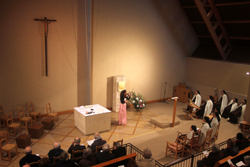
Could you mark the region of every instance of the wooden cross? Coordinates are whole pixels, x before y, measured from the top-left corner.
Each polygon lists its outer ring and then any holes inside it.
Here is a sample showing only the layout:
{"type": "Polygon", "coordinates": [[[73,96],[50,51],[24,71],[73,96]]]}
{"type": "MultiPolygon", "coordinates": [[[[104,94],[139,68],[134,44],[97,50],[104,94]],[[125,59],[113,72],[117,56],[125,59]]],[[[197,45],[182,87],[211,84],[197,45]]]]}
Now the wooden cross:
{"type": "Polygon", "coordinates": [[[33,19],[36,21],[42,21],[44,24],[44,29],[45,35],[44,33],[45,37],[45,75],[48,76],[48,64],[47,49],[47,44],[48,30],[48,24],[52,23],[50,22],[55,22],[58,20],[47,19],[47,17],[44,17],[44,19],[33,19]]]}

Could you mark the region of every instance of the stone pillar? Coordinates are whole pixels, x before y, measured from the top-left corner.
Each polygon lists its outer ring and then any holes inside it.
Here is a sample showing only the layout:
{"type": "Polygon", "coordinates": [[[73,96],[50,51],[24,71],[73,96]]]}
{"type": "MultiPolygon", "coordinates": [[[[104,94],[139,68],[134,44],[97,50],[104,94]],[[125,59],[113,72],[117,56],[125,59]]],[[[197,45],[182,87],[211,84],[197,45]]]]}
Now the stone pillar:
{"type": "Polygon", "coordinates": [[[119,110],[120,102],[120,92],[125,89],[126,79],[126,77],[124,76],[114,76],[113,79],[113,97],[112,110],[116,112],[120,111],[119,110]]]}
{"type": "Polygon", "coordinates": [[[90,84],[91,55],[90,56],[91,50],[91,35],[90,37],[91,29],[91,1],[89,0],[86,0],[82,1],[78,1],[78,11],[77,38],[77,90],[77,105],[79,106],[84,105],[88,105],[91,103],[90,98],[90,92],[91,88],[90,84]]]}

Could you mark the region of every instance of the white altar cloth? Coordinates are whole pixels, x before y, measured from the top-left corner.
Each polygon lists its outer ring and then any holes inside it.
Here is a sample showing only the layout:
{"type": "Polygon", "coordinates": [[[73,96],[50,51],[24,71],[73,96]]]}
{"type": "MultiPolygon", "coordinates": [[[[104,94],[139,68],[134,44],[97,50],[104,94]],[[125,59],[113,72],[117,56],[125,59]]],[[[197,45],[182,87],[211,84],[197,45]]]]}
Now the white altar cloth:
{"type": "Polygon", "coordinates": [[[94,104],[96,105],[90,105],[83,107],[76,107],[74,108],[74,112],[75,126],[82,132],[86,135],[93,134],[96,132],[101,132],[110,130],[111,126],[111,111],[105,108],[98,104],[94,104]],[[93,113],[89,114],[85,113],[88,112],[90,112],[93,111],[93,113]]]}

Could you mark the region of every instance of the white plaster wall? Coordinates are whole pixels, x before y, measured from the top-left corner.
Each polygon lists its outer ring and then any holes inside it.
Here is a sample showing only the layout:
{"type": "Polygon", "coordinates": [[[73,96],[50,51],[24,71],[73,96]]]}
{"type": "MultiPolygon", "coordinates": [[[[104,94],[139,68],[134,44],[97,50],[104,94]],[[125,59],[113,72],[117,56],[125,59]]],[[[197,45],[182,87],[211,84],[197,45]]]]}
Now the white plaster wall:
{"type": "MultiPolygon", "coordinates": [[[[239,95],[246,96],[248,93],[248,89],[250,76],[245,74],[250,71],[250,67],[249,65],[233,63],[220,61],[209,60],[194,58],[187,58],[187,66],[186,81],[195,83],[219,89],[223,89],[226,91],[232,92],[236,94],[241,94],[239,95]]],[[[210,93],[214,96],[214,91],[210,93]]],[[[192,88],[195,89],[197,88],[192,88]]]]}
{"type": "Polygon", "coordinates": [[[93,2],[93,22],[92,26],[93,32],[92,37],[93,41],[92,60],[92,103],[102,105],[108,107],[112,107],[112,82],[111,77],[117,75],[123,75],[127,77],[126,88],[129,91],[133,91],[138,92],[145,96],[146,100],[154,100],[163,98],[164,88],[165,82],[168,82],[167,87],[167,93],[166,97],[172,96],[173,86],[185,81],[186,60],[186,56],[190,55],[197,46],[198,41],[183,11],[176,0],[158,0],[154,1],[148,0],[128,0],[124,1],[110,0],[97,0],[93,2]]]}
{"type": "Polygon", "coordinates": [[[50,102],[53,110],[57,112],[72,109],[76,104],[77,98],[76,94],[77,70],[77,47],[76,42],[77,10],[77,0],[70,1],[66,0],[21,0],[1,0],[0,10],[1,28],[0,35],[1,39],[0,50],[0,74],[1,78],[0,99],[6,113],[11,111],[16,115],[17,107],[22,106],[26,106],[29,101],[33,102],[36,110],[45,113],[45,104],[50,102]],[[58,21],[49,24],[48,53],[49,77],[43,76],[44,39],[44,31],[42,22],[34,21],[34,18],[44,18],[55,19],[58,21]]]}

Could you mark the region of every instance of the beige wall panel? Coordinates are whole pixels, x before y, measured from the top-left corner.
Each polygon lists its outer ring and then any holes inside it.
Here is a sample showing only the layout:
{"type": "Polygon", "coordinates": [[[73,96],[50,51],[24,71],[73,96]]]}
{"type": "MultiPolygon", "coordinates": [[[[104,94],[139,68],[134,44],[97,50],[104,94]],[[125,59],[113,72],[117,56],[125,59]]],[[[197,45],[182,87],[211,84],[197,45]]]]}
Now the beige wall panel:
{"type": "MultiPolygon", "coordinates": [[[[242,95],[247,95],[248,91],[249,81],[249,75],[246,75],[246,72],[248,72],[250,68],[249,69],[250,66],[248,65],[233,63],[218,61],[209,60],[193,58],[187,58],[187,66],[186,81],[192,82],[203,85],[219,89],[223,89],[227,91],[242,95]]],[[[210,93],[214,95],[214,92],[210,93]]]]}
{"type": "Polygon", "coordinates": [[[92,78],[92,103],[102,105],[108,107],[112,107],[112,93],[109,93],[113,85],[109,81],[110,77],[117,75],[123,75],[127,77],[126,88],[129,91],[133,91],[138,92],[145,96],[146,100],[153,100],[163,98],[164,88],[164,82],[168,82],[167,87],[167,93],[166,97],[172,96],[173,90],[173,86],[185,81],[186,56],[191,54],[196,47],[198,42],[191,27],[188,22],[184,13],[176,1],[172,0],[168,1],[132,0],[123,1],[111,0],[93,1],[93,33],[92,78]]]}
{"type": "Polygon", "coordinates": [[[1,102],[6,113],[12,111],[16,116],[17,108],[22,105],[26,107],[27,102],[33,101],[36,110],[45,113],[45,104],[50,102],[53,110],[57,112],[72,109],[76,104],[76,87],[77,75],[76,77],[77,66],[76,27],[77,1],[57,0],[53,1],[47,0],[39,1],[27,0],[22,1],[16,0],[10,0],[6,1],[2,1],[0,6],[1,28],[0,34],[1,38],[0,53],[1,51],[0,66],[1,86],[1,102]],[[44,18],[55,19],[58,21],[49,24],[48,51],[48,55],[49,77],[43,76],[44,38],[44,26],[42,22],[34,21],[34,18],[44,18]]]}

